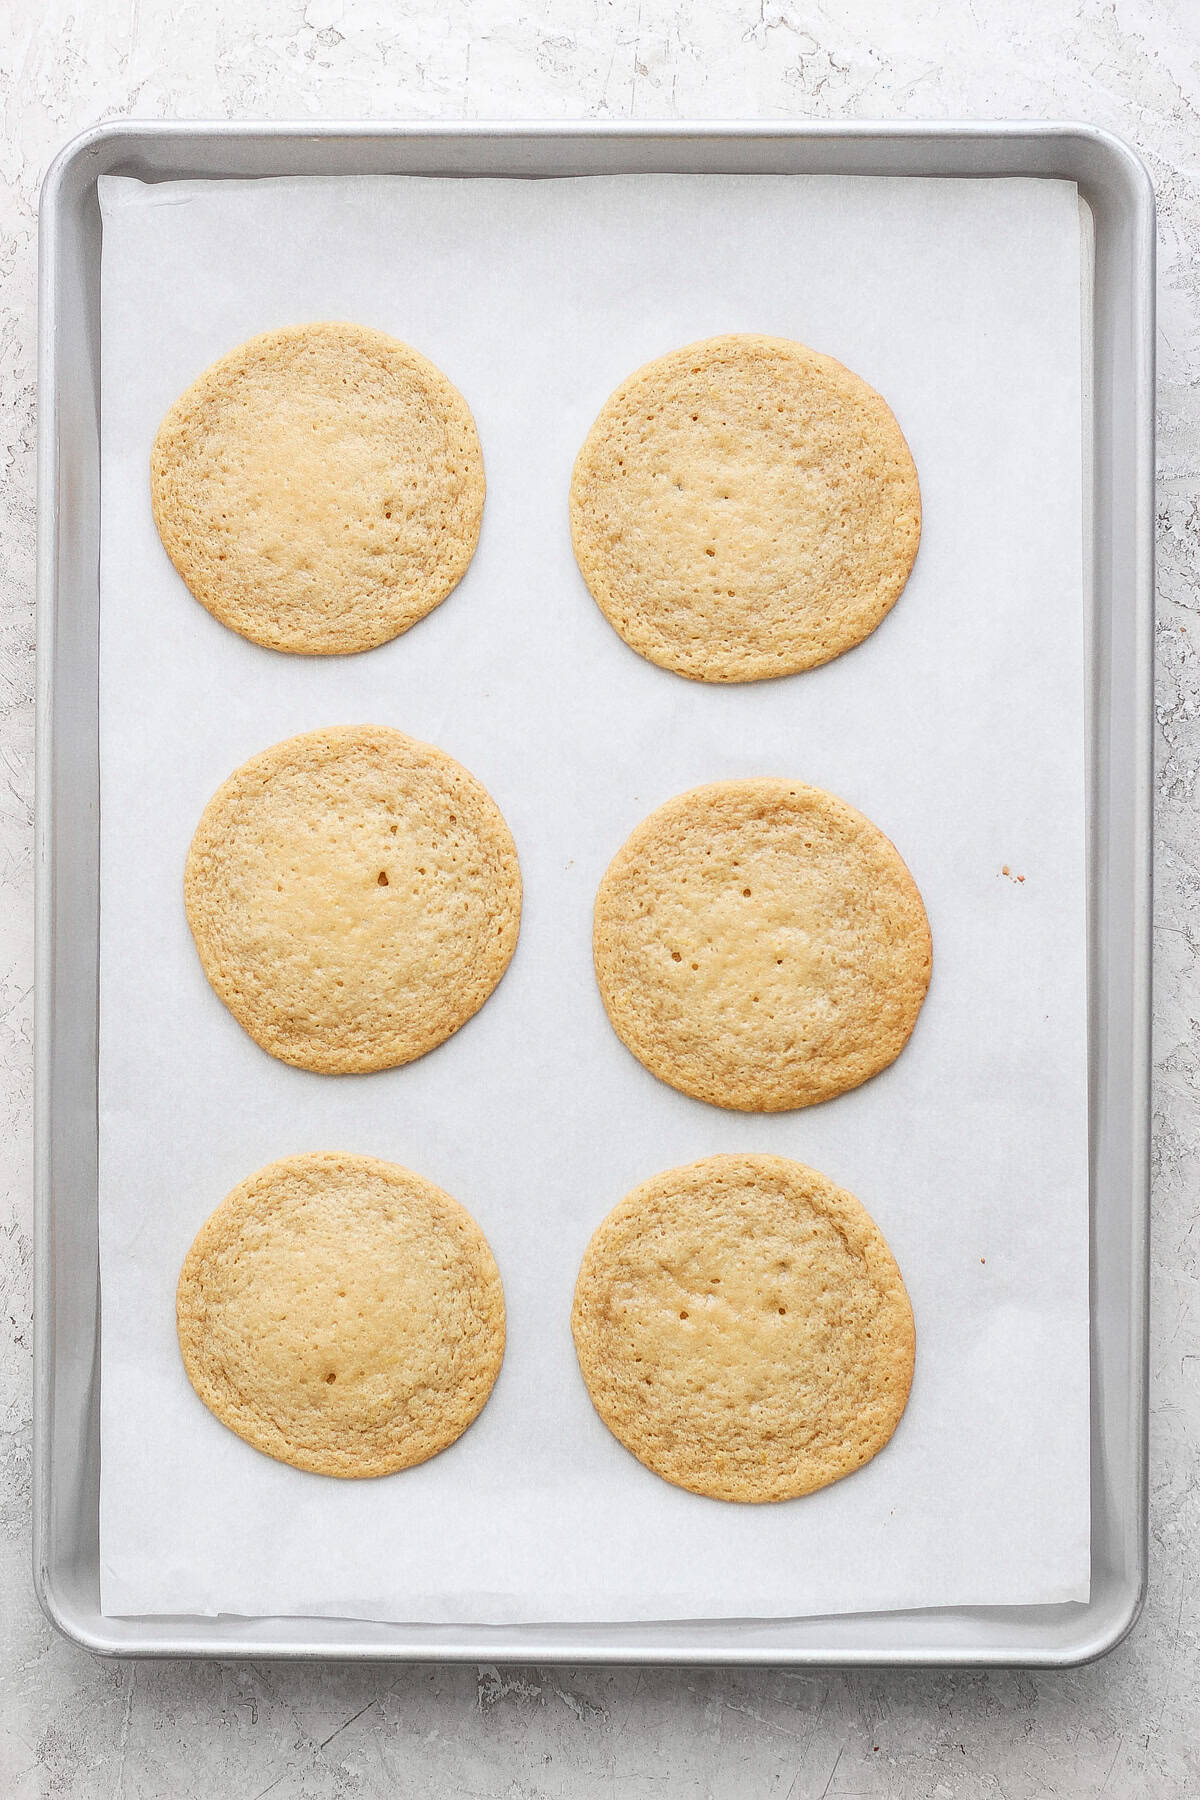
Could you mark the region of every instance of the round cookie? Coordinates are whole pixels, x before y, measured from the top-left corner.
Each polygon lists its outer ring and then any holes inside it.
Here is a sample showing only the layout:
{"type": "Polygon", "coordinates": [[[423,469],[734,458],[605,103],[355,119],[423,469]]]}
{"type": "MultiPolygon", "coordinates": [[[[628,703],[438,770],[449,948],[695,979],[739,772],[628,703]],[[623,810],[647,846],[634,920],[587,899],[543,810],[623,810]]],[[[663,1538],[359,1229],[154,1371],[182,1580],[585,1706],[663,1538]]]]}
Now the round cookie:
{"type": "Polygon", "coordinates": [[[481,1412],[499,1372],[505,1344],[505,1310],[500,1277],[484,1234],[463,1207],[431,1183],[395,1164],[353,1155],[309,1154],[270,1163],[236,1187],[201,1227],[184,1261],[177,1288],[177,1327],[183,1361],[194,1390],[215,1416],[258,1450],[301,1469],[342,1477],[382,1476],[425,1461],[455,1441],[481,1412]]]}
{"type": "Polygon", "coordinates": [[[697,342],[651,362],[629,377],[606,402],[578,454],[570,492],[571,532],[578,565],[596,602],[625,641],[648,660],[694,680],[749,682],[808,669],[841,654],[869,635],[895,603],[910,574],[922,530],[920,492],[911,453],[893,415],[882,397],[842,364],[788,339],[737,333],[697,342]]]}
{"type": "Polygon", "coordinates": [[[794,1161],[770,1155],[720,1155],[655,1176],[632,1191],[603,1221],[587,1246],[575,1289],[572,1329],[583,1378],[598,1414],[621,1443],[658,1476],[694,1492],[729,1501],[760,1502],[794,1498],[836,1481],[869,1461],[889,1441],[906,1406],[912,1379],[915,1343],[912,1310],[899,1270],[883,1237],[859,1201],[817,1172],[794,1161]]]}
{"type": "Polygon", "coordinates": [[[306,733],[283,741],[244,763],[220,788],[201,816],[187,858],[184,889],[188,921],[207,977],[219,997],[259,1045],[285,1062],[324,1073],[362,1072],[405,1064],[443,1042],[481,1007],[508,967],[520,930],[521,884],[515,846],[501,813],[483,786],[444,752],[382,726],[347,726],[306,733]]]}
{"type": "Polygon", "coordinates": [[[223,624],[266,647],[303,654],[345,654],[375,647],[407,630],[444,600],[464,575],[478,542],[485,488],[481,449],[472,416],[459,391],[423,355],[383,333],[352,324],[319,323],[276,330],[251,339],[209,367],[171,407],[157,433],[150,464],[154,519],[167,553],[195,597],[223,624]]]}
{"type": "Polygon", "coordinates": [[[654,1075],[687,1094],[730,1109],[772,1112],[815,1104],[864,1082],[896,1059],[912,1032],[930,980],[932,955],[929,925],[918,889],[893,844],[860,812],[827,792],[783,779],[759,778],[712,783],[673,798],[640,823],[617,854],[601,880],[594,911],[594,958],[597,982],[612,1025],[627,1047],[654,1075]]]}

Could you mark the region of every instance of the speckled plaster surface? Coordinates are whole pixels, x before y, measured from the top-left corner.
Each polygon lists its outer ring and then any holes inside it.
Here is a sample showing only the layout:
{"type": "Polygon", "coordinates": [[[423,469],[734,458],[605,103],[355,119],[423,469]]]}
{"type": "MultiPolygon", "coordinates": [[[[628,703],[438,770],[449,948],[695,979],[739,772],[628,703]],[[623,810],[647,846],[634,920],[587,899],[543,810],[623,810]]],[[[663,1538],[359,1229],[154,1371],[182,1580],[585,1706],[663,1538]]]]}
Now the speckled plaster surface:
{"type": "Polygon", "coordinates": [[[308,0],[0,0],[0,1338],[0,1795],[194,1799],[349,1800],[349,1796],[702,1796],[796,1800],[1200,1796],[1200,1615],[1196,1609],[1200,1424],[1200,840],[1200,214],[1200,10],[1189,0],[826,0],[308,0]],[[376,118],[537,117],[1082,117],[1126,135],[1142,151],[1160,204],[1159,762],[1152,1413],[1152,1565],[1148,1606],[1132,1637],[1101,1664],[1066,1674],[708,1673],[102,1663],[61,1641],[41,1617],[30,1584],[31,910],[36,201],[43,169],[66,138],[100,118],[124,117],[376,118]]]}

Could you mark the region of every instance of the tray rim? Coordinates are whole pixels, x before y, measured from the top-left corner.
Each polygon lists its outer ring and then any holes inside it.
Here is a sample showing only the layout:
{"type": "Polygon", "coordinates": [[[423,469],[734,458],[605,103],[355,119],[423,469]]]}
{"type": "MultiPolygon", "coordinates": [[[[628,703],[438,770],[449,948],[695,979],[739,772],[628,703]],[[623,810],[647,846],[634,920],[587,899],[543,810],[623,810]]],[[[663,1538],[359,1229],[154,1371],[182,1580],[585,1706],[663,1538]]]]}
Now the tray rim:
{"type": "MultiPolygon", "coordinates": [[[[72,138],[51,163],[42,186],[39,225],[37,684],[35,832],[35,1184],[33,1565],[35,1591],[47,1618],[62,1634],[92,1653],[115,1656],[305,1657],[322,1660],[511,1662],[717,1666],[1077,1666],[1108,1653],[1134,1628],[1145,1597],[1148,1530],[1148,1281],[1152,844],[1154,349],[1155,207],[1149,174],[1128,143],[1101,128],[1071,121],[472,120],[468,121],[122,121],[98,123],[72,138]],[[54,789],[55,673],[59,561],[58,340],[68,191],[83,169],[91,186],[122,149],[194,142],[314,146],[375,140],[389,144],[614,143],[630,146],[741,142],[899,148],[906,160],[894,173],[942,178],[1015,174],[1076,179],[1086,200],[1086,178],[1037,169],[909,166],[927,148],[950,144],[968,157],[998,144],[1017,156],[1050,142],[1064,163],[1096,165],[1121,194],[1130,236],[1130,394],[1136,418],[1128,577],[1136,646],[1130,676],[1134,774],[1128,847],[1135,864],[1130,978],[1131,1182],[1127,1327],[1136,1390],[1130,1394],[1132,1572],[1103,1608],[1094,1600],[1073,1609],[1080,1628],[1061,1643],[1030,1646],[1026,1654],[972,1643],[916,1652],[840,1645],[833,1649],[734,1642],[739,1621],[729,1621],[731,1642],[721,1650],[682,1641],[680,1621],[648,1627],[450,1627],[372,1626],[358,1620],[338,1621],[344,1641],[309,1643],[291,1633],[306,1621],[225,1618],[226,1637],[198,1636],[195,1627],[223,1621],[158,1620],[177,1627],[174,1636],[146,1644],[113,1628],[143,1623],[90,1616],[69,1599],[52,1554],[54,1347],[53,1224],[54,789]]],[[[932,1609],[915,1614],[855,1614],[843,1619],[890,1622],[958,1614],[958,1609],[932,1609]]],[[[1093,1366],[1097,1334],[1093,1305],[1093,1366]]]]}

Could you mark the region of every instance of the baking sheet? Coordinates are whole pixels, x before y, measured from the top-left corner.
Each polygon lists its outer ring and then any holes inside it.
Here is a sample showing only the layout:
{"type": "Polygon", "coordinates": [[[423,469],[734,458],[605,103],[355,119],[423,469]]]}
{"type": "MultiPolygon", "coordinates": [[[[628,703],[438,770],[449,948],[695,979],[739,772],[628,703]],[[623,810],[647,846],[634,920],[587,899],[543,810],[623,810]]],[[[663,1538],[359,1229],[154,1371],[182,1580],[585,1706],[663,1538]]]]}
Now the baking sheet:
{"type": "Polygon", "coordinates": [[[734,1617],[1086,1599],[1088,1588],[1088,1371],[1078,199],[1070,183],[654,176],[505,184],[396,178],[164,184],[103,180],[101,1243],[103,1316],[101,1562],[106,1613],[305,1613],[425,1621],[734,1617]],[[729,328],[781,332],[840,356],[881,388],[899,415],[922,474],[926,536],[906,596],[867,644],[819,671],[773,684],[701,689],[642,662],[610,630],[584,591],[570,555],[564,500],[573,453],[611,386],[650,355],[729,328]],[[672,1490],[629,1459],[592,1414],[574,1364],[567,1321],[574,1272],[591,1229],[628,1186],[670,1164],[738,1147],[800,1156],[858,1193],[884,1230],[905,1274],[918,1320],[918,1367],[908,1414],[884,1455],[845,1483],[784,1507],[738,1509],[672,1490]],[[486,782],[514,828],[527,887],[522,939],[509,976],[463,1033],[410,1069],[335,1081],[282,1067],[254,1047],[207,989],[189,941],[178,888],[188,839],[207,796],[238,761],[290,732],[359,718],[392,724],[442,745],[486,782]],[[716,1112],[654,1083],[610,1033],[590,973],[590,901],[607,859],[645,811],[695,781],[769,770],[842,792],[895,838],[922,888],[935,932],[935,981],[911,1045],[890,1072],[824,1108],[766,1119],[716,1112]],[[149,445],[165,407],[208,361],[253,332],[304,318],[351,317],[409,338],[461,385],[479,422],[490,485],[481,549],[458,592],[405,639],[356,659],[284,659],[228,634],[188,597],[155,538],[145,478],[149,445]],[[194,1230],[232,1184],[270,1157],[321,1147],[361,1150],[417,1167],[465,1202],[487,1232],[506,1282],[510,1347],[493,1399],[460,1444],[422,1468],[379,1483],[328,1483],[262,1459],[213,1420],[188,1389],[173,1340],[173,1282],[194,1230]]]}

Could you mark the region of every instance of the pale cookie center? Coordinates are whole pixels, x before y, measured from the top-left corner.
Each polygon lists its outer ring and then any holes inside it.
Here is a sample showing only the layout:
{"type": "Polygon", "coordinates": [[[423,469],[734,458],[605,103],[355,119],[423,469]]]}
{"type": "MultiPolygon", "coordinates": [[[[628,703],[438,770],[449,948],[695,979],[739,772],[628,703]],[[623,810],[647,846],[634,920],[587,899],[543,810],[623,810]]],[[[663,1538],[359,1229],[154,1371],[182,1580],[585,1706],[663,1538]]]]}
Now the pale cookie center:
{"type": "Polygon", "coordinates": [[[229,485],[229,503],[238,505],[241,547],[283,568],[303,570],[314,558],[321,563],[352,547],[377,554],[405,548],[407,515],[427,504],[435,484],[434,471],[424,457],[405,462],[397,457],[396,430],[385,421],[348,420],[335,409],[318,407],[290,410],[283,404],[277,414],[259,419],[247,442],[244,458],[229,485]]]}
{"type": "Polygon", "coordinates": [[[750,1366],[789,1358],[799,1345],[822,1341],[831,1325],[822,1301],[823,1291],[857,1273],[840,1239],[827,1225],[815,1225],[808,1239],[766,1251],[744,1241],[732,1247],[729,1255],[714,1257],[712,1247],[694,1247],[691,1252],[665,1261],[648,1281],[630,1285],[629,1300],[637,1296],[647,1327],[664,1334],[676,1362],[689,1365],[698,1357],[710,1357],[723,1366],[744,1357],[750,1366]]]}
{"type": "Polygon", "coordinates": [[[298,940],[322,942],[340,961],[355,962],[385,948],[398,936],[422,938],[433,926],[429,905],[430,889],[444,880],[441,847],[417,843],[398,833],[394,839],[376,829],[347,822],[325,834],[292,835],[267,848],[259,904],[269,929],[298,940]]]}
{"type": "Polygon", "coordinates": [[[477,874],[462,843],[435,832],[419,818],[394,817],[380,808],[345,818],[326,817],[310,828],[268,827],[261,832],[261,854],[245,857],[244,892],[251,951],[257,943],[268,950],[287,990],[300,981],[310,1019],[351,1018],[363,1004],[373,1006],[431,988],[461,964],[478,929],[477,874]]]}
{"type": "Polygon", "coordinates": [[[409,1396],[445,1380],[446,1360],[440,1320],[455,1303],[447,1273],[416,1239],[400,1242],[378,1227],[366,1237],[352,1229],[315,1243],[305,1231],[285,1232],[242,1259],[223,1310],[223,1325],[233,1339],[242,1342],[265,1394],[290,1395],[292,1408],[360,1429],[386,1426],[409,1396]]]}
{"type": "Polygon", "coordinates": [[[614,1282],[612,1306],[616,1329],[626,1342],[635,1380],[640,1375],[647,1402],[702,1408],[713,1431],[741,1436],[754,1418],[791,1439],[823,1433],[841,1407],[840,1396],[868,1337],[879,1303],[864,1266],[828,1221],[815,1219],[802,1234],[761,1243],[721,1235],[663,1258],[656,1267],[629,1269],[614,1282]]]}
{"type": "Polygon", "coordinates": [[[690,592],[705,591],[723,601],[772,597],[810,570],[832,528],[825,482],[816,474],[802,470],[780,445],[774,453],[760,433],[713,433],[678,457],[668,452],[651,471],[650,529],[644,539],[653,577],[666,586],[673,577],[682,600],[690,592]]]}
{"type": "Polygon", "coordinates": [[[764,1016],[794,1007],[803,993],[828,984],[821,943],[827,927],[828,903],[808,885],[769,876],[763,869],[728,870],[714,893],[711,878],[694,878],[690,887],[676,889],[664,916],[662,973],[674,993],[713,1012],[746,1004],[761,1008],[764,1016]]]}

